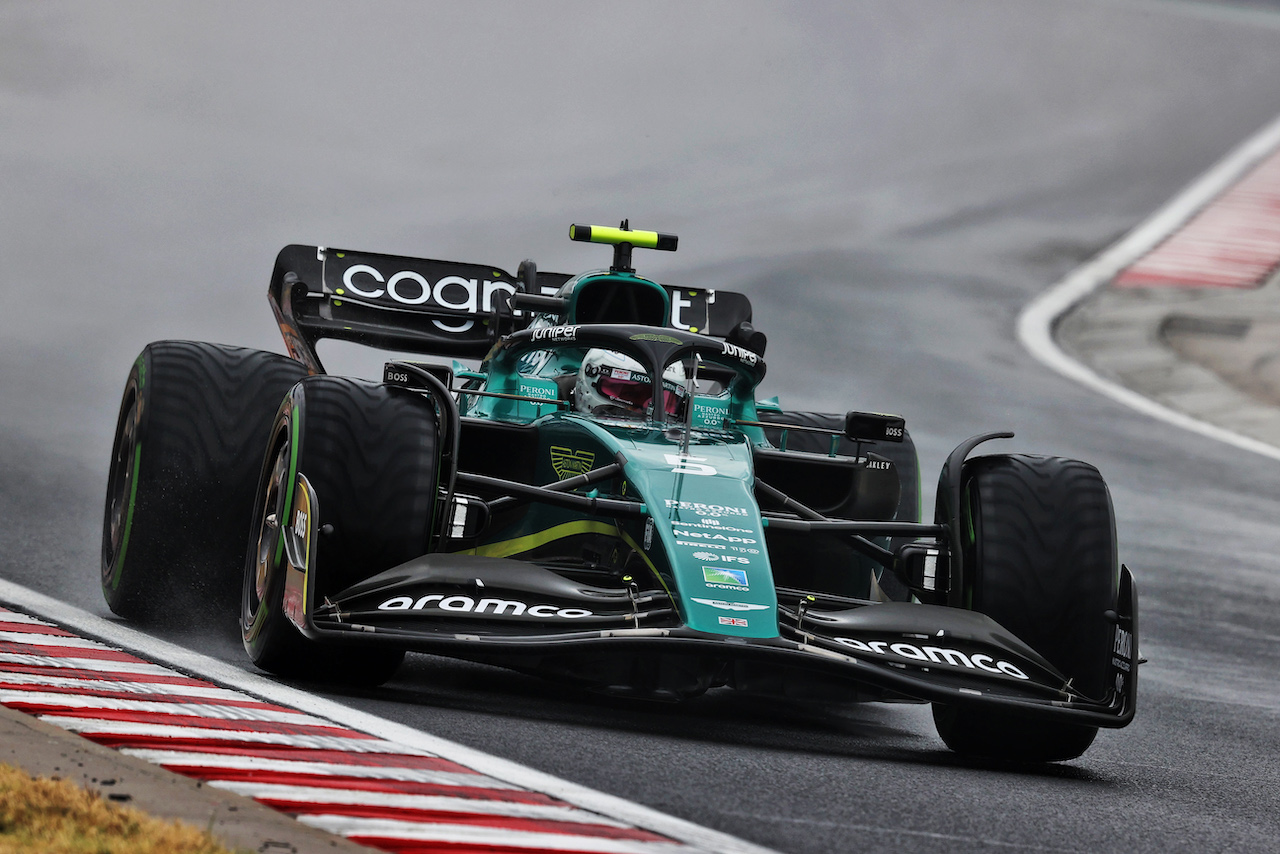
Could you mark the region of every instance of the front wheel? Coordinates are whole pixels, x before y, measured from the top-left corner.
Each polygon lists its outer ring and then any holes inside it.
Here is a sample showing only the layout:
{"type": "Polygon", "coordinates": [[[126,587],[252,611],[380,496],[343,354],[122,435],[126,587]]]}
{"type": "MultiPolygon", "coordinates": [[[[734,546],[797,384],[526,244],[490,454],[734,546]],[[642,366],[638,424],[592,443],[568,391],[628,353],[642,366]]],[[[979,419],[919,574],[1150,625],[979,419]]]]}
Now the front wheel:
{"type": "Polygon", "coordinates": [[[261,449],[265,444],[274,413],[285,393],[308,372],[298,361],[264,351],[192,341],[159,341],[147,345],[134,363],[126,381],[114,439],[105,506],[101,558],[101,588],[110,610],[127,619],[157,622],[189,621],[193,616],[220,618],[233,615],[241,567],[243,536],[250,520],[261,449]]]}
{"type": "Polygon", "coordinates": [[[280,530],[295,516],[297,474],[304,474],[316,494],[319,516],[314,525],[324,531],[314,544],[315,601],[373,575],[426,553],[434,515],[438,456],[436,412],[430,402],[408,390],[338,377],[310,377],[294,387],[276,415],[259,485],[242,586],[241,626],[244,646],[257,667],[287,677],[376,686],[390,678],[403,660],[404,650],[372,646],[322,643],[306,639],[284,613],[286,562],[280,530]]]}
{"type": "MultiPolygon", "coordinates": [[[[961,522],[964,527],[964,553],[972,609],[990,617],[1032,647],[1068,677],[1073,689],[1093,699],[1103,699],[1108,688],[1109,654],[1113,628],[1106,611],[1116,608],[1119,580],[1114,514],[1108,488],[1096,467],[1072,459],[1014,454],[978,457],[964,463],[961,522]]],[[[934,719],[940,736],[951,749],[967,754],[1019,761],[1061,761],[1081,756],[1096,737],[1097,727],[1034,720],[1014,713],[992,711],[966,705],[934,705],[934,719]]]]}

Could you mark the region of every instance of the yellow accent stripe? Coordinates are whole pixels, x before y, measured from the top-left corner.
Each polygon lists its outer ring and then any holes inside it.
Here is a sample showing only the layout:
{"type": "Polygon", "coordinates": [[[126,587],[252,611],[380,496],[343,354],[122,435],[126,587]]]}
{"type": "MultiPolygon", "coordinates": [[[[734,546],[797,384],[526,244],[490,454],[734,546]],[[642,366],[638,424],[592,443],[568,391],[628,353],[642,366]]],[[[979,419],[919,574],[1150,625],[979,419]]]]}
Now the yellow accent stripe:
{"type": "Polygon", "coordinates": [[[506,557],[523,553],[563,538],[579,535],[593,533],[618,536],[620,532],[615,524],[597,521],[577,521],[558,525],[548,529],[511,540],[497,542],[455,553],[460,554],[495,557],[506,557]]]}
{"type": "Polygon", "coordinates": [[[676,599],[673,593],[667,586],[661,575],[648,556],[638,543],[636,543],[632,537],[624,531],[619,531],[620,536],[627,545],[632,548],[637,555],[642,559],[652,574],[657,580],[667,594],[674,606],[676,599]]]}
{"type": "Polygon", "coordinates": [[[571,224],[570,239],[595,243],[610,244],[630,243],[634,247],[654,249],[658,243],[659,233],[655,231],[632,230],[599,226],[582,226],[571,224]]]}

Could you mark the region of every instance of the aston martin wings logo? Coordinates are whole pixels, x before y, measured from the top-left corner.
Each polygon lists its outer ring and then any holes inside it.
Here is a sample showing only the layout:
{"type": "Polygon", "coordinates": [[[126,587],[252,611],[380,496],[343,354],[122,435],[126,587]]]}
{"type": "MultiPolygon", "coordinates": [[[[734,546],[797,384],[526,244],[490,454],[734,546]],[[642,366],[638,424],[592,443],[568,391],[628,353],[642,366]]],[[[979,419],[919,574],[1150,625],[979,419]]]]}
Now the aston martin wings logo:
{"type": "Polygon", "coordinates": [[[566,447],[552,446],[550,450],[552,468],[560,481],[589,471],[593,468],[595,454],[591,452],[571,449],[566,447]]]}

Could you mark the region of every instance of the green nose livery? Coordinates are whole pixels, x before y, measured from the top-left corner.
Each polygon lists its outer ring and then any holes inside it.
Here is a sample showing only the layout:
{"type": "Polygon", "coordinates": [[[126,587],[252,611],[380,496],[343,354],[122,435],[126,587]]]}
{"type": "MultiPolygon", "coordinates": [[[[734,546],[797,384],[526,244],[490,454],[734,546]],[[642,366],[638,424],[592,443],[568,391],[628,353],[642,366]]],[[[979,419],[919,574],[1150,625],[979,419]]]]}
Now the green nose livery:
{"type": "Polygon", "coordinates": [[[662,548],[679,614],[688,627],[704,632],[755,638],[777,637],[777,602],[768,555],[765,549],[762,518],[750,488],[752,478],[750,454],[745,444],[709,442],[692,446],[684,453],[678,444],[643,444],[636,441],[625,450],[627,475],[645,498],[657,536],[652,539],[653,548],[662,548]]]}

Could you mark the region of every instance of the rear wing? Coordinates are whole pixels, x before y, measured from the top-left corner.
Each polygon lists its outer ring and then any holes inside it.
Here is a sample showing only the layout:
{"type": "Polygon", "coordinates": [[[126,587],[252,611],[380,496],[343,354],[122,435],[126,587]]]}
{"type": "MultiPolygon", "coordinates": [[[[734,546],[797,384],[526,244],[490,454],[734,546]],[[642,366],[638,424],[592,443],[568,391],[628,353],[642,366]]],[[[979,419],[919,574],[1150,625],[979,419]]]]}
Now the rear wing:
{"type": "MultiPolygon", "coordinates": [[[[324,373],[315,345],[322,338],[345,340],[384,350],[460,358],[483,358],[500,336],[528,326],[532,315],[510,310],[508,298],[527,289],[524,281],[499,268],[486,265],[341,250],[295,244],[284,247],[277,257],[267,293],[290,355],[314,373],[324,373]]],[[[725,338],[740,322],[752,320],[750,301],[739,293],[663,285],[672,300],[667,326],[725,338]]],[[[532,284],[541,296],[554,294],[573,279],[571,275],[538,271],[532,284]]]]}

